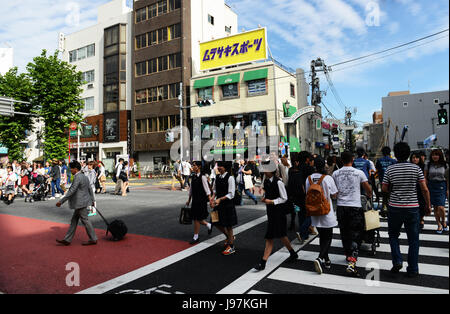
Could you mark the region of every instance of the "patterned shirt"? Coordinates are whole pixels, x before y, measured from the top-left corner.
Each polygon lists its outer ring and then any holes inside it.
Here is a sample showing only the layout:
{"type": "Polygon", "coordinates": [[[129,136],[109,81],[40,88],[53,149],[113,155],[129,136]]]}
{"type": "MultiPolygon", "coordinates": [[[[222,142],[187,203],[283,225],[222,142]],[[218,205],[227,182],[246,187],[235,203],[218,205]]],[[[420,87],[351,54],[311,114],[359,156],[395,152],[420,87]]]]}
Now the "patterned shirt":
{"type": "Polygon", "coordinates": [[[401,162],[388,167],[383,178],[383,184],[391,186],[391,189],[389,205],[393,207],[406,208],[419,207],[418,197],[417,193],[416,184],[425,180],[424,175],[420,167],[414,164],[406,162],[401,162]]]}

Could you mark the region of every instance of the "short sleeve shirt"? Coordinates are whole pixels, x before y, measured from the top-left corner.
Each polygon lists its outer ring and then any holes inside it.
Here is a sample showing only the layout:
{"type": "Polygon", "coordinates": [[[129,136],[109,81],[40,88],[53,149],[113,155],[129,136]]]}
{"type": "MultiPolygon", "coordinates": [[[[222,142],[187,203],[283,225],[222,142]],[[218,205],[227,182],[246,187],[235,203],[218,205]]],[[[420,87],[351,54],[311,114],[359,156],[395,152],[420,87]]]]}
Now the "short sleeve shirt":
{"type": "MultiPolygon", "coordinates": [[[[337,220],[331,199],[331,195],[339,192],[332,177],[327,174],[321,184],[321,185],[326,197],[330,204],[330,211],[327,215],[317,216],[311,216],[311,224],[316,227],[321,228],[330,228],[338,226],[337,220]]],[[[322,175],[317,173],[311,174],[311,179],[315,184],[319,181],[322,175]]],[[[310,185],[308,178],[306,181],[306,191],[309,189],[310,185]]]]}
{"type": "Polygon", "coordinates": [[[337,205],[340,206],[350,207],[354,207],[361,208],[361,183],[369,181],[364,172],[355,168],[351,167],[343,167],[333,173],[333,178],[336,184],[338,191],[337,205]]]}

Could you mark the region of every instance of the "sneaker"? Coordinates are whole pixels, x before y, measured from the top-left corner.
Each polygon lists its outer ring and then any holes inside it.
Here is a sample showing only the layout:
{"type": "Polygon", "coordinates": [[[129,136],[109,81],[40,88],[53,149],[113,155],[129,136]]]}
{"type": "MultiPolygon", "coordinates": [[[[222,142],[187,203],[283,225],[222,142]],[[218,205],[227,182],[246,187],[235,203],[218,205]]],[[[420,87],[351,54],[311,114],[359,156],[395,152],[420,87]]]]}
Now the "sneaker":
{"type": "Polygon", "coordinates": [[[235,251],[234,247],[231,247],[229,244],[226,249],[221,253],[226,256],[227,256],[232,254],[236,252],[235,251]]]}
{"type": "Polygon", "coordinates": [[[55,197],[50,197],[49,200],[55,200],[55,197]]]}
{"type": "Polygon", "coordinates": [[[326,260],[324,264],[324,265],[327,270],[331,269],[331,261],[330,260],[326,260]]]}
{"type": "Polygon", "coordinates": [[[195,239],[197,240],[193,239],[191,240],[189,244],[192,245],[199,243],[199,238],[195,239]]]}
{"type": "Polygon", "coordinates": [[[314,267],[316,271],[318,274],[322,274],[323,272],[322,266],[323,264],[322,260],[319,258],[317,258],[314,262],[314,267]]]}
{"type": "Polygon", "coordinates": [[[261,263],[259,263],[252,268],[256,269],[254,270],[261,271],[265,269],[265,263],[259,262],[261,263]]]}
{"type": "Polygon", "coordinates": [[[449,227],[447,226],[445,227],[443,227],[443,231],[447,231],[445,232],[449,231],[449,227]]]}
{"type": "Polygon", "coordinates": [[[392,270],[390,270],[392,274],[398,274],[402,268],[402,265],[395,265],[390,269],[392,270]]]}
{"type": "Polygon", "coordinates": [[[299,240],[301,246],[302,245],[305,243],[305,240],[301,237],[299,232],[296,232],[297,239],[299,240]]]}
{"type": "Polygon", "coordinates": [[[295,252],[293,253],[291,253],[289,258],[288,258],[286,262],[289,263],[295,262],[298,258],[299,257],[297,253],[295,252]]]}

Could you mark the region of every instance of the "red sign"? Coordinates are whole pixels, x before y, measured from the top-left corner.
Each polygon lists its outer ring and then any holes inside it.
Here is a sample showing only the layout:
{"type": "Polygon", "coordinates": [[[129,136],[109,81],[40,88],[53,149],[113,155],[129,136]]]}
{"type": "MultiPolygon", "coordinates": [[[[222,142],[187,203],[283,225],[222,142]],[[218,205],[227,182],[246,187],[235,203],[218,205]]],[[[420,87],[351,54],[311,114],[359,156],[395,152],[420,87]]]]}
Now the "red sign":
{"type": "Polygon", "coordinates": [[[73,122],[70,124],[70,129],[72,130],[76,130],[77,128],[77,123],[73,122]]]}

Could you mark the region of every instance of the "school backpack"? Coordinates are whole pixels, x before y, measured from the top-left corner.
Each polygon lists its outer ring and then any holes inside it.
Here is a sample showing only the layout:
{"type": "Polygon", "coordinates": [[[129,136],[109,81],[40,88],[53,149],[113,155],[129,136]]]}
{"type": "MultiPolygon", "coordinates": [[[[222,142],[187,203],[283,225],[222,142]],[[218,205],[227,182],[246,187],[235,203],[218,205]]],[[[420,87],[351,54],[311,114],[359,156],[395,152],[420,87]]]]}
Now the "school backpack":
{"type": "Polygon", "coordinates": [[[318,216],[327,215],[330,211],[330,202],[326,199],[324,191],[321,184],[324,179],[326,175],[322,175],[317,183],[313,183],[310,175],[308,178],[310,186],[306,194],[306,199],[305,204],[308,217],[309,216],[318,216]]]}

